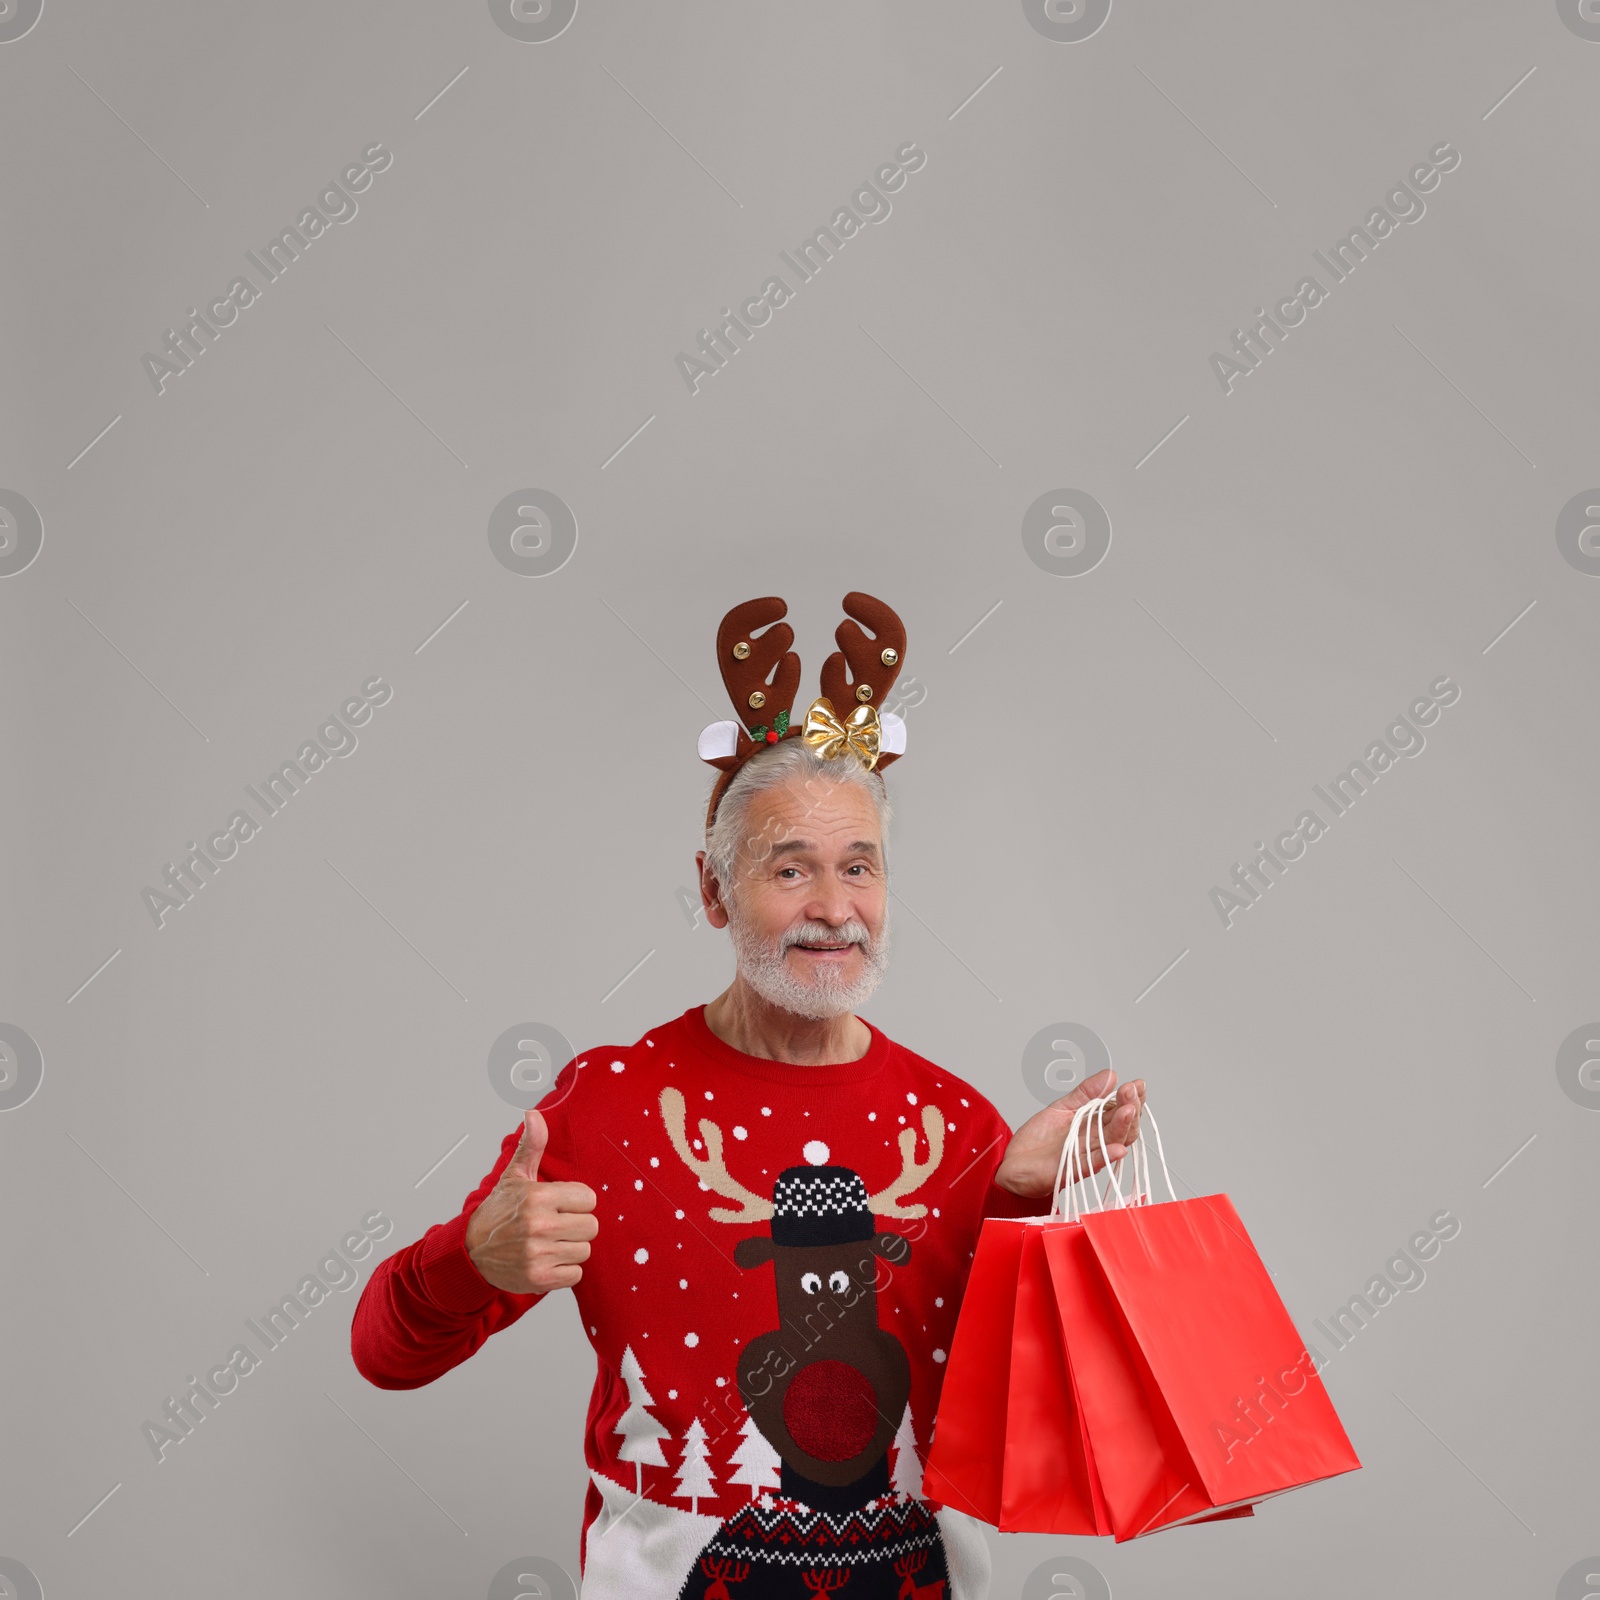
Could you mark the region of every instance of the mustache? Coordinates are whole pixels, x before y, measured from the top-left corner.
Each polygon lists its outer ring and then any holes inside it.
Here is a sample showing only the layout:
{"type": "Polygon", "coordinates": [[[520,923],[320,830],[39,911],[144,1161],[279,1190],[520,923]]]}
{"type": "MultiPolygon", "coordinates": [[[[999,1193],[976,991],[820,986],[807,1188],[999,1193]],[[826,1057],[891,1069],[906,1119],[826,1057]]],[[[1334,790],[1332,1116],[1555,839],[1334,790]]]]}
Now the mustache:
{"type": "Polygon", "coordinates": [[[822,924],[808,922],[784,931],[779,947],[780,954],[792,945],[821,946],[856,944],[871,950],[871,935],[865,924],[854,918],[837,928],[822,924]]]}

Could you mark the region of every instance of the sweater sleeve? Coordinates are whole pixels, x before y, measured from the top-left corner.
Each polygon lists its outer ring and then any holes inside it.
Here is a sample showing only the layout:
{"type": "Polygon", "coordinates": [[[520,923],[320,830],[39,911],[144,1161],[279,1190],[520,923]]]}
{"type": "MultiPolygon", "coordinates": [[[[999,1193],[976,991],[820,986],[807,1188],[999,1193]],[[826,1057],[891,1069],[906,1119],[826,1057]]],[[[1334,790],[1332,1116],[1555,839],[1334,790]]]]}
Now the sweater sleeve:
{"type": "Polygon", "coordinates": [[[1012,1131],[998,1112],[990,1107],[993,1123],[993,1137],[989,1148],[992,1154],[988,1162],[987,1189],[983,1209],[984,1217],[1015,1218],[1047,1215],[1051,1209],[1053,1196],[1049,1192],[1037,1197],[1020,1196],[1000,1186],[993,1180],[1012,1136],[1012,1131]]]}
{"type": "MultiPolygon", "coordinates": [[[[470,1216],[495,1187],[519,1144],[522,1125],[504,1138],[497,1161],[454,1218],[432,1227],[420,1238],[377,1265],[356,1308],[350,1337],[355,1368],[376,1387],[409,1390],[430,1383],[473,1355],[488,1337],[515,1322],[543,1297],[501,1291],[482,1279],[466,1250],[465,1235],[470,1216]]],[[[576,1072],[570,1064],[541,1105],[549,1126],[549,1144],[540,1165],[540,1175],[559,1182],[576,1177],[570,1141],[571,1118],[555,1110],[572,1090],[566,1075],[576,1072]]]]}

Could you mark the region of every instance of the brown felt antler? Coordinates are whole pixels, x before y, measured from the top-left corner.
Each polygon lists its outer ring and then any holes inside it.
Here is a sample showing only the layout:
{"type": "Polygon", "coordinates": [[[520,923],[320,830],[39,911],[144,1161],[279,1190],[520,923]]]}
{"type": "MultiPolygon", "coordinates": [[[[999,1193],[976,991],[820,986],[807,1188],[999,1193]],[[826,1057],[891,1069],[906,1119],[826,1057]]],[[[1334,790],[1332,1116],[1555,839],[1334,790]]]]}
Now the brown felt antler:
{"type": "MultiPolygon", "coordinates": [[[[717,637],[717,663],[737,715],[736,724],[715,723],[702,734],[701,757],[721,772],[708,803],[706,824],[709,831],[732,777],[756,751],[782,738],[800,734],[804,716],[792,722],[801,662],[791,648],[795,634],[786,622],[787,604],[780,597],[770,596],[749,600],[731,609],[722,620],[717,637]]],[[[842,600],[848,619],[835,630],[839,651],[829,657],[820,674],[821,689],[841,723],[864,704],[881,708],[902,671],[907,631],[896,612],[883,601],[854,590],[842,600]]],[[[875,765],[878,771],[898,758],[900,752],[880,749],[875,765]]]]}
{"type": "Polygon", "coordinates": [[[787,613],[786,601],[771,595],[747,601],[729,610],[719,628],[717,640],[718,665],[741,727],[734,755],[713,758],[710,763],[728,773],[737,769],[761,743],[750,737],[751,729],[770,728],[779,713],[791,714],[800,679],[801,659],[792,651],[793,629],[781,620],[787,613]]]}
{"type": "MultiPolygon", "coordinates": [[[[870,703],[881,708],[900,673],[905,654],[906,630],[897,613],[885,603],[865,593],[853,591],[844,597],[843,608],[850,619],[839,624],[835,637],[840,650],[827,658],[820,672],[822,694],[829,699],[840,719],[848,715],[859,704],[870,703]],[[872,631],[869,638],[860,624],[872,631]]],[[[880,769],[898,758],[895,752],[880,753],[877,764],[880,769]]]]}

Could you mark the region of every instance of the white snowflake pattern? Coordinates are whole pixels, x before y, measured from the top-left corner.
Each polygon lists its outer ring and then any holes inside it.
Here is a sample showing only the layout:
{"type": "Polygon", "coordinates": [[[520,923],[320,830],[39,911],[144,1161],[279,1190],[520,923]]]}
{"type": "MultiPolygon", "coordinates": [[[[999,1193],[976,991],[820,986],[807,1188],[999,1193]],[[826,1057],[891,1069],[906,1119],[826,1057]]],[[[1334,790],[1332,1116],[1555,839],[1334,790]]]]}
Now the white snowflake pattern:
{"type": "Polygon", "coordinates": [[[687,1290],[689,1286],[687,1279],[679,1279],[679,1286],[681,1290],[687,1290]]]}
{"type": "MultiPolygon", "coordinates": [[[[659,1167],[660,1161],[658,1157],[652,1157],[650,1163],[652,1167],[659,1167]]],[[[953,1130],[953,1123],[952,1125],[951,1124],[953,1130]]]]}
{"type": "Polygon", "coordinates": [[[694,1332],[689,1332],[684,1337],[684,1344],[690,1348],[694,1348],[698,1346],[699,1340],[699,1335],[694,1332]]]}
{"type": "Polygon", "coordinates": [[[772,1116],[772,1111],[770,1107],[764,1106],[759,1109],[761,1109],[761,1115],[768,1117],[772,1116]]]}
{"type": "Polygon", "coordinates": [[[944,1304],[944,1300],[943,1297],[936,1297],[934,1302],[936,1307],[942,1308],[944,1304]]]}
{"type": "Polygon", "coordinates": [[[735,1138],[742,1141],[748,1139],[748,1130],[744,1127],[740,1125],[736,1125],[732,1128],[732,1132],[735,1138]]]}
{"type": "Polygon", "coordinates": [[[642,1179],[635,1179],[634,1184],[635,1191],[642,1191],[644,1185],[642,1179]]]}
{"type": "Polygon", "coordinates": [[[681,1220],[684,1218],[685,1214],[682,1209],[676,1209],[674,1214],[676,1219],[681,1220]]]}
{"type": "Polygon", "coordinates": [[[908,1103],[914,1106],[919,1102],[915,1093],[908,1092],[906,1096],[908,1103]]]}
{"type": "Polygon", "coordinates": [[[868,1121],[876,1121],[877,1115],[875,1111],[868,1113],[868,1121]]]}
{"type": "Polygon", "coordinates": [[[639,1247],[634,1253],[634,1261],[638,1264],[645,1264],[649,1259],[649,1253],[648,1249],[644,1247],[639,1247]]]}
{"type": "Polygon", "coordinates": [[[936,1348],[932,1353],[932,1358],[935,1363],[942,1364],[947,1360],[947,1352],[940,1348],[936,1348]]]}
{"type": "Polygon", "coordinates": [[[707,1101],[710,1101],[714,1100],[714,1095],[712,1091],[705,1091],[704,1096],[707,1101]]]}
{"type": "Polygon", "coordinates": [[[621,1060],[615,1060],[610,1063],[610,1070],[615,1073],[619,1074],[625,1070],[625,1062],[621,1060]]]}

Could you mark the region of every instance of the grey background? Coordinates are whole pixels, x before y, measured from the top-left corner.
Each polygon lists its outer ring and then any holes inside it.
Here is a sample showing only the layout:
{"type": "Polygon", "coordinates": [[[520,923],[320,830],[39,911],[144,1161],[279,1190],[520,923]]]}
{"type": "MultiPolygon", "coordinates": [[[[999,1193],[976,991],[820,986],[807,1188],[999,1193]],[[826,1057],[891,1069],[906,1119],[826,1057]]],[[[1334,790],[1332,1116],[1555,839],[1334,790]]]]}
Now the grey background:
{"type": "Polygon", "coordinates": [[[455,1211],[519,1116],[489,1085],[490,1045],[530,1019],[584,1046],[629,1039],[721,989],[728,949],[681,909],[709,777],[693,742],[726,707],[710,648],[721,612],[754,593],[788,597],[810,695],[847,588],[884,595],[907,619],[910,755],[892,771],[897,957],[871,1019],[1024,1117],[1027,1041],[1059,1019],[1094,1030],[1121,1073],[1145,1076],[1183,1191],[1231,1194],[1303,1328],[1350,1298],[1441,1207],[1463,1231],[1324,1373],[1365,1469],[1231,1523],[1133,1543],[996,1536],[996,1595],[1010,1600],[1054,1550],[1093,1560],[1117,1595],[1548,1594],[1595,1543],[1592,1198],[1600,1119],[1557,1084],[1557,1047],[1595,1016],[1595,667],[1600,584],[1557,550],[1560,508],[1594,483],[1599,50],[1548,1],[1465,5],[1118,4],[1085,42],[1047,40],[1017,5],[585,6],[555,40],[518,43],[481,4],[94,7],[48,0],[34,29],[0,48],[7,360],[0,479],[42,514],[42,553],[0,586],[9,782],[2,1018],[39,1043],[44,1082],[0,1123],[5,1278],[0,1550],[56,1594],[477,1596],[524,1554],[575,1568],[589,1356],[569,1303],[549,1304],[435,1386],[394,1395],[364,1385],[347,1356],[353,1292],[320,1309],[158,1466],[138,1430],[374,1208],[395,1221],[385,1252],[455,1211]],[[1226,931],[1206,895],[1442,673],[1463,690],[1427,741],[1226,931]],[[672,360],[908,140],[929,158],[870,228],[692,398],[672,360]],[[338,226],[158,398],[139,361],[374,140],[395,158],[338,226]],[[139,895],[374,674],[395,692],[337,761],[158,932],[139,895]],[[1206,361],[1443,140],[1462,158],[1406,225],[1226,397],[1206,361]],[[1043,572],[1022,546],[1027,507],[1058,486],[1095,496],[1115,530],[1106,559],[1076,578],[1043,572]],[[526,486],[562,497],[580,534],[558,573],[516,576],[489,549],[490,511],[526,486]]]}

